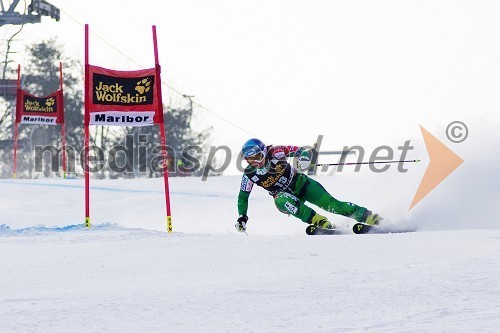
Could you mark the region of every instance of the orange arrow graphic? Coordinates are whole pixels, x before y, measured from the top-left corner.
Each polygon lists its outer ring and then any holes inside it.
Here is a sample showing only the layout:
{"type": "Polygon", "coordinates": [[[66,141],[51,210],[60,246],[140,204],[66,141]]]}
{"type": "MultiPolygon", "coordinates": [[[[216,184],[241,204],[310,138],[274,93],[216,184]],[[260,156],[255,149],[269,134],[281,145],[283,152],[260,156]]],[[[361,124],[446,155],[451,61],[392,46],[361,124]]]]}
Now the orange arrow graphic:
{"type": "Polygon", "coordinates": [[[465,161],[461,158],[435,137],[421,126],[420,127],[430,160],[429,164],[417,190],[409,209],[410,210],[425,197],[446,178],[459,166],[465,161]]]}

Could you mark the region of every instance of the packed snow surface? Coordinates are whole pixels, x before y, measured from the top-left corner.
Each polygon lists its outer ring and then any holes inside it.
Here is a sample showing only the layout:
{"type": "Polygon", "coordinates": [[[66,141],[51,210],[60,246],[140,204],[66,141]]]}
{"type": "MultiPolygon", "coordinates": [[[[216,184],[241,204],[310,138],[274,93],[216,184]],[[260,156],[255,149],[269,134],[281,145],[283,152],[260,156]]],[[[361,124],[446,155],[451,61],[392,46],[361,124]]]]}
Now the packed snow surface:
{"type": "MultiPolygon", "coordinates": [[[[450,228],[450,221],[421,221],[394,208],[408,198],[403,196],[386,206],[346,185],[342,177],[322,177],[318,179],[338,198],[366,205],[388,217],[388,223],[418,228],[416,232],[363,235],[306,236],[304,223],[276,211],[270,196],[261,189],[255,189],[250,198],[248,235],[237,233],[234,228],[239,177],[211,177],[206,183],[194,178],[171,178],[173,234],[165,233],[165,204],[162,179],[91,181],[91,214],[93,229],[84,230],[84,193],[82,180],[0,180],[0,306],[0,332],[360,332],[497,332],[500,321],[500,230],[486,226],[450,228]]],[[[349,227],[352,221],[330,214],[326,215],[340,227],[349,227]]]]}

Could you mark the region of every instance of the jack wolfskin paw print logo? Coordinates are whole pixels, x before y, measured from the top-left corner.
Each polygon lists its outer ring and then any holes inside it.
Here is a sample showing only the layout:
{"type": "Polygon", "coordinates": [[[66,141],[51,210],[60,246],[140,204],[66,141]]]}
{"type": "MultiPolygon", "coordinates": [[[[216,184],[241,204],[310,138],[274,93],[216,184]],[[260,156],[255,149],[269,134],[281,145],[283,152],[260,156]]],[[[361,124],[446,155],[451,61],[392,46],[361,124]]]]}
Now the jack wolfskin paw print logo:
{"type": "Polygon", "coordinates": [[[54,105],[55,103],[55,99],[53,98],[48,98],[45,103],[46,105],[46,106],[50,107],[54,105]]]}
{"type": "Polygon", "coordinates": [[[150,81],[146,78],[143,79],[137,82],[135,89],[139,94],[143,94],[147,92],[151,89],[151,81],[150,81]]]}

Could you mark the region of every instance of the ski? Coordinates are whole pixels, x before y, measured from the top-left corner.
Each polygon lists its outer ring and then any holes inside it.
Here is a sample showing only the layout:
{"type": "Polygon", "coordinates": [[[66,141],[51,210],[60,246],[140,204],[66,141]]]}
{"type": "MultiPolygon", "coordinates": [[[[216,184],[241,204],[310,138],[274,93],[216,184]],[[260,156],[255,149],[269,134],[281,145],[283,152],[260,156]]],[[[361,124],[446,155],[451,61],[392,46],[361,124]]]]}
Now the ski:
{"type": "MultiPolygon", "coordinates": [[[[371,225],[364,223],[358,222],[353,225],[352,230],[355,234],[377,234],[400,233],[412,232],[416,231],[416,228],[406,227],[400,227],[384,225],[371,225]]],[[[325,229],[317,227],[313,225],[309,225],[306,229],[306,234],[311,235],[342,235],[351,234],[351,231],[348,229],[325,229]]]]}
{"type": "Polygon", "coordinates": [[[374,231],[377,227],[375,226],[359,222],[354,224],[352,229],[355,234],[363,234],[368,233],[374,231]]]}
{"type": "Polygon", "coordinates": [[[306,229],[306,234],[311,235],[337,235],[346,234],[345,230],[337,229],[324,229],[313,225],[309,225],[306,229]]]}

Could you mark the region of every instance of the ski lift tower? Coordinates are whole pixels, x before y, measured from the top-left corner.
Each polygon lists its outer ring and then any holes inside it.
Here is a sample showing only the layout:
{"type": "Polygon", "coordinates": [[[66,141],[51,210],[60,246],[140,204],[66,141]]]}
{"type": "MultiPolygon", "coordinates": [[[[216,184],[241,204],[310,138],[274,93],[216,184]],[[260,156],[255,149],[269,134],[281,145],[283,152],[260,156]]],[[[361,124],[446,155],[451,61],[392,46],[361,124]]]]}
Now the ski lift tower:
{"type": "MultiPolygon", "coordinates": [[[[0,0],[0,27],[10,24],[13,25],[23,25],[27,23],[41,23],[41,16],[49,16],[57,21],[60,21],[60,9],[43,0],[32,0],[28,6],[26,12],[17,12],[16,8],[21,0],[13,0],[8,7],[4,5],[4,0],[0,0]]],[[[9,40],[5,57],[2,74],[0,78],[0,97],[15,98],[17,86],[17,79],[7,79],[5,76],[7,58],[10,52],[10,40],[9,40]]]]}
{"type": "Polygon", "coordinates": [[[21,0],[16,0],[12,1],[8,7],[4,6],[4,1],[0,0],[1,11],[0,14],[0,26],[8,24],[16,25],[20,25],[28,23],[41,23],[41,16],[49,16],[57,21],[61,20],[60,19],[60,9],[49,3],[43,0],[32,0],[30,5],[28,7],[26,13],[20,13],[15,11],[16,8],[20,1],[21,0]]]}

